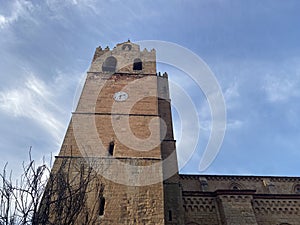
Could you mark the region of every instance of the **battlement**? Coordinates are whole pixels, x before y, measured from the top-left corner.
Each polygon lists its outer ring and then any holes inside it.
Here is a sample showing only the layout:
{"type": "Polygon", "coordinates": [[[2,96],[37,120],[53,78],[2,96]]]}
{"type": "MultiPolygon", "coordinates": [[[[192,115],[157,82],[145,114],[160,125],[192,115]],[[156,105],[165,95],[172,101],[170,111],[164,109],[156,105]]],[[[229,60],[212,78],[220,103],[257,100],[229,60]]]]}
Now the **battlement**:
{"type": "Polygon", "coordinates": [[[139,45],[132,43],[128,40],[127,42],[119,43],[111,50],[108,46],[104,49],[100,46],[96,49],[91,66],[89,72],[94,72],[113,73],[117,72],[122,73],[145,74],[156,74],[156,53],[155,49],[150,50],[144,49],[142,52],[139,45]]]}

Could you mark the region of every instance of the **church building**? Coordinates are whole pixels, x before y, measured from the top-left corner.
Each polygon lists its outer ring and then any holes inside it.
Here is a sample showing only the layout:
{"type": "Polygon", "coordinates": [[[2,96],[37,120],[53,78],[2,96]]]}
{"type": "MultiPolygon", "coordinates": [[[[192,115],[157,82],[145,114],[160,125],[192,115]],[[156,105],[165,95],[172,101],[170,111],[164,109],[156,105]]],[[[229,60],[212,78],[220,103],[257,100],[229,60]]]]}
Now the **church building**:
{"type": "Polygon", "coordinates": [[[113,49],[97,47],[76,109],[73,113],[59,153],[56,157],[41,208],[41,213],[51,211],[50,216],[44,220],[48,220],[55,224],[59,221],[68,220],[70,224],[99,224],[112,225],[117,224],[164,225],[300,225],[300,177],[243,176],[205,175],[179,174],[176,151],[176,143],[173,133],[171,107],[167,73],[160,74],[156,70],[156,50],[142,49],[138,45],[129,41],[115,45],[113,49]],[[54,202],[53,206],[47,207],[54,202]]]}

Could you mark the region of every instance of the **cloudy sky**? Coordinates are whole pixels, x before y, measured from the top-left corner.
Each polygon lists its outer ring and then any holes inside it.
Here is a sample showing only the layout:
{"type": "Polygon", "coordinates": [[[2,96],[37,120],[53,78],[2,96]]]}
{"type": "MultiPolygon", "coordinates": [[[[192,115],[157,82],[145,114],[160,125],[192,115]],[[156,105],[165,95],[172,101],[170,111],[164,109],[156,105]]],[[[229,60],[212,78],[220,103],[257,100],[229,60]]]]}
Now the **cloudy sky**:
{"type": "MultiPolygon", "coordinates": [[[[216,174],[239,174],[300,176],[300,46],[300,2],[296,0],[281,1],[277,0],[229,1],[218,0],[158,1],[144,1],[48,0],[42,1],[10,0],[0,0],[0,132],[1,166],[8,161],[10,168],[17,169],[26,158],[31,145],[33,158],[39,159],[57,154],[74,106],[74,98],[89,66],[95,49],[99,45],[112,47],[116,44],[124,41],[157,40],[172,42],[191,50],[204,60],[215,75],[222,89],[227,108],[227,130],[220,152],[208,169],[201,173],[216,174]]],[[[181,173],[199,173],[198,166],[209,135],[210,121],[210,113],[203,94],[187,84],[186,88],[197,108],[200,124],[200,136],[197,149],[188,164],[181,169],[181,173]]],[[[170,80],[177,81],[179,72],[172,68],[159,65],[159,69],[168,69],[170,80]]],[[[176,128],[176,138],[180,139],[180,123],[185,123],[188,118],[183,118],[179,123],[175,112],[176,128]]],[[[179,148],[179,157],[184,154],[184,148],[179,148]]],[[[192,128],[186,132],[194,132],[192,128]]]]}

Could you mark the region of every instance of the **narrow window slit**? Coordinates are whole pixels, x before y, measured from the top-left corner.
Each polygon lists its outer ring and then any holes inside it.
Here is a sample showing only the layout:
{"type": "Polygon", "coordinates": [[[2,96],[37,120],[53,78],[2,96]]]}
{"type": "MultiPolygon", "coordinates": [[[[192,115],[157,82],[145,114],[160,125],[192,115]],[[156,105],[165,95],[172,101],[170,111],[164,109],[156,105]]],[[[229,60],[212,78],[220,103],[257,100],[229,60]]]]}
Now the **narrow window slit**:
{"type": "Polygon", "coordinates": [[[109,146],[108,151],[109,155],[113,156],[114,150],[114,143],[112,140],[109,144],[109,146]]]}
{"type": "Polygon", "coordinates": [[[102,195],[99,200],[100,200],[99,211],[99,216],[105,215],[104,214],[105,200],[105,199],[102,195]]]}
{"type": "Polygon", "coordinates": [[[172,221],[172,211],[170,209],[168,212],[169,221],[172,221]]]}

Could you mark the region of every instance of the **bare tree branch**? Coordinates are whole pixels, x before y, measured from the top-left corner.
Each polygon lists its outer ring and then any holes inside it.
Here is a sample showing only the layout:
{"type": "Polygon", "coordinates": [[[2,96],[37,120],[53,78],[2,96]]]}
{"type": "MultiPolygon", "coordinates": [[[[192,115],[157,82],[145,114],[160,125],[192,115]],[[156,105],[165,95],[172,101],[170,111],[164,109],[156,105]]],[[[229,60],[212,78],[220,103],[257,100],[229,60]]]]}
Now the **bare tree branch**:
{"type": "Polygon", "coordinates": [[[0,225],[17,224],[35,224],[63,225],[74,224],[77,220],[83,224],[93,224],[98,220],[99,210],[99,199],[103,197],[104,185],[98,175],[93,169],[93,165],[83,160],[75,159],[71,157],[62,159],[55,161],[54,166],[55,167],[51,173],[44,160],[42,164],[37,166],[31,156],[31,147],[29,153],[29,163],[23,163],[23,173],[20,180],[14,186],[12,181],[11,176],[7,176],[7,163],[0,175],[1,180],[0,187],[0,225]]]}

